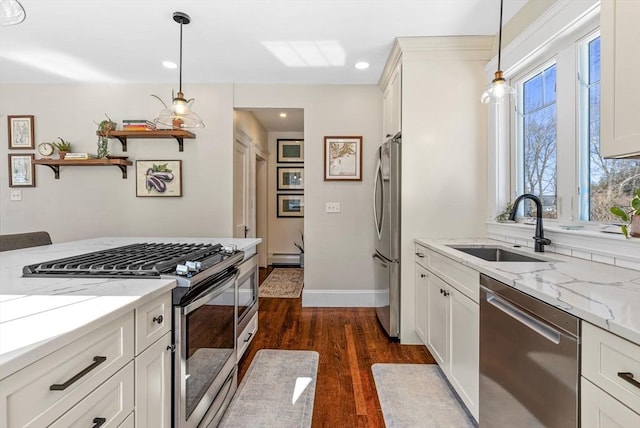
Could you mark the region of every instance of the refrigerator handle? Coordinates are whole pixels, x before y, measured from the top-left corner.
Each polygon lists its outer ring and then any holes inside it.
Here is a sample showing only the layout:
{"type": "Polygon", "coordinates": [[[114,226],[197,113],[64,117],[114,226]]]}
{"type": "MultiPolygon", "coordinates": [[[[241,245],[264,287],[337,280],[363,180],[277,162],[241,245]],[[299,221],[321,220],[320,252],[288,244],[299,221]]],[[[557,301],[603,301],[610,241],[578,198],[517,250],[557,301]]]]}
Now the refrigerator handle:
{"type": "Polygon", "coordinates": [[[376,253],[372,255],[373,260],[386,268],[387,266],[387,261],[379,255],[376,253]]]}
{"type": "MultiPolygon", "coordinates": [[[[379,220],[378,216],[378,212],[376,204],[376,198],[378,185],[382,178],[381,150],[380,148],[378,151],[378,157],[376,171],[376,175],[374,183],[373,194],[373,208],[374,220],[378,239],[381,239],[382,234],[382,230],[384,210],[382,209],[380,210],[381,216],[379,220]]],[[[384,203],[384,187],[380,183],[381,199],[381,203],[384,203]]]]}

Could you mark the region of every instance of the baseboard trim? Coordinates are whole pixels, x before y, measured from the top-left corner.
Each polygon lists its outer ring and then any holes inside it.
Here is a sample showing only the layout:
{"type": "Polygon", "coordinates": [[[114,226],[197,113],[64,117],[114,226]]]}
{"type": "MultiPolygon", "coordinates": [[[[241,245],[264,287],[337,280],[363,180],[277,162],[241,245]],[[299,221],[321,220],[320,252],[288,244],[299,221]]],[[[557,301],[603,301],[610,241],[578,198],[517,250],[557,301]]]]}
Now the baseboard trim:
{"type": "Polygon", "coordinates": [[[375,307],[376,295],[386,294],[382,291],[372,290],[311,290],[303,289],[302,298],[302,307],[375,307]]]}

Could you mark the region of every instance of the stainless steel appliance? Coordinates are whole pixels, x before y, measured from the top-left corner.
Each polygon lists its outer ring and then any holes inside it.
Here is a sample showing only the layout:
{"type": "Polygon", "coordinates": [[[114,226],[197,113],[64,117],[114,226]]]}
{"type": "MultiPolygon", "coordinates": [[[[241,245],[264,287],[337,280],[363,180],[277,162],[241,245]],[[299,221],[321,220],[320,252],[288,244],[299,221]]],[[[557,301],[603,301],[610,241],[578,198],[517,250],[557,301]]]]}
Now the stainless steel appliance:
{"type": "Polygon", "coordinates": [[[48,276],[153,278],[158,277],[176,279],[178,286],[173,291],[173,417],[175,427],[215,426],[222,416],[237,387],[236,346],[237,294],[238,267],[245,254],[232,246],[225,247],[219,244],[163,243],[138,243],[27,266],[23,268],[23,276],[48,276]]]}
{"type": "Polygon", "coordinates": [[[376,293],[376,300],[375,305],[378,318],[389,337],[399,339],[400,327],[400,254],[401,250],[400,219],[400,175],[401,135],[399,133],[379,146],[377,153],[377,164],[374,185],[374,205],[373,209],[375,226],[375,251],[373,255],[374,267],[374,281],[376,293]]]}
{"type": "Polygon", "coordinates": [[[575,317],[489,277],[481,274],[480,315],[480,380],[479,419],[480,427],[533,427],[566,428],[579,426],[578,388],[579,376],[579,320],[575,317]]]}
{"type": "MultiPolygon", "coordinates": [[[[239,273],[237,283],[237,329],[236,338],[244,331],[254,315],[258,310],[259,297],[258,292],[259,281],[258,258],[257,254],[255,254],[243,262],[239,267],[239,273]]],[[[243,341],[248,342],[251,340],[251,332],[248,337],[243,338],[243,341]]]]}

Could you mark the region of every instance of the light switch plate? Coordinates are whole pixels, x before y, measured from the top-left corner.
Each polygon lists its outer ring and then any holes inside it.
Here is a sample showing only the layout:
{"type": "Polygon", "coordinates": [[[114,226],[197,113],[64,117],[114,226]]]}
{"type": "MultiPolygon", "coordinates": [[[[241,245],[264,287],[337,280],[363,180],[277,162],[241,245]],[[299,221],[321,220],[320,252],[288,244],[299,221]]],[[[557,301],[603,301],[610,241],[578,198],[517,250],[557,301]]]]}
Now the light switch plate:
{"type": "Polygon", "coordinates": [[[22,199],[22,194],[21,190],[11,190],[11,192],[10,197],[12,201],[21,201],[22,199]]]}
{"type": "Polygon", "coordinates": [[[340,213],[341,211],[340,202],[327,202],[326,205],[326,213],[340,213]]]}

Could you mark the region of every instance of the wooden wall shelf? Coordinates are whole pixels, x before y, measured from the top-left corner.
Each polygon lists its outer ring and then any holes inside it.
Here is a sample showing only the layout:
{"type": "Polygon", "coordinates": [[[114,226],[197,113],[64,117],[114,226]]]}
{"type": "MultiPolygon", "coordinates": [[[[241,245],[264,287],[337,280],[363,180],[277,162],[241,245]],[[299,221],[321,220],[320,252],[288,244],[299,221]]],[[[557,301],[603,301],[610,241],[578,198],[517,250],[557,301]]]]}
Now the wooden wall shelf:
{"type": "MultiPolygon", "coordinates": [[[[183,139],[194,139],[196,135],[191,132],[186,130],[157,130],[153,131],[111,131],[107,137],[119,140],[122,145],[123,151],[127,152],[127,141],[129,138],[144,139],[157,139],[174,138],[178,143],[180,152],[183,152],[183,139]]],[[[98,131],[95,133],[99,136],[105,136],[105,134],[98,131]]]]}
{"type": "Polygon", "coordinates": [[[104,158],[100,159],[73,160],[47,159],[38,159],[34,160],[34,164],[48,166],[54,173],[55,179],[59,179],[60,166],[116,166],[121,170],[123,179],[127,179],[127,166],[133,165],[131,161],[124,159],[115,159],[104,158]]]}

